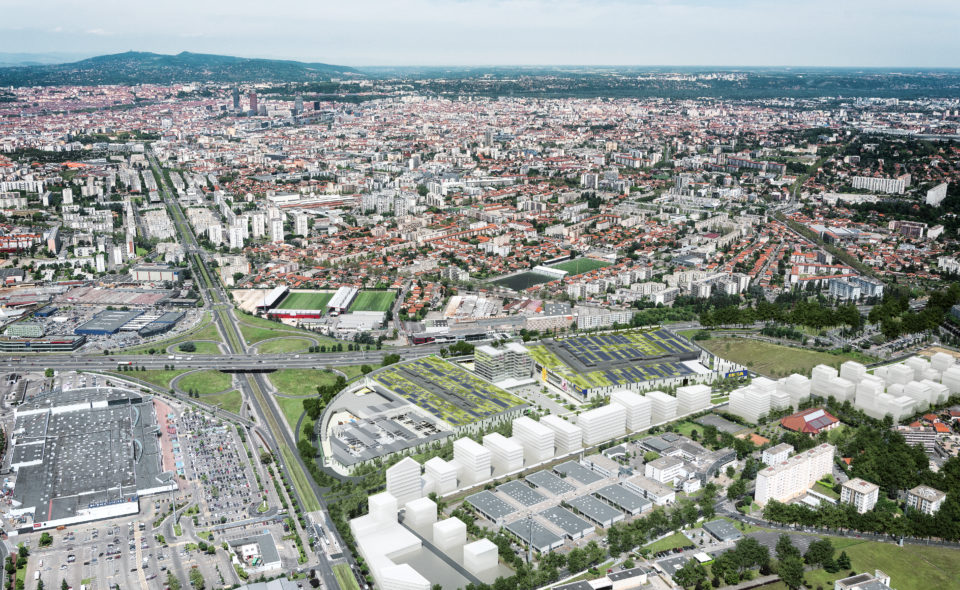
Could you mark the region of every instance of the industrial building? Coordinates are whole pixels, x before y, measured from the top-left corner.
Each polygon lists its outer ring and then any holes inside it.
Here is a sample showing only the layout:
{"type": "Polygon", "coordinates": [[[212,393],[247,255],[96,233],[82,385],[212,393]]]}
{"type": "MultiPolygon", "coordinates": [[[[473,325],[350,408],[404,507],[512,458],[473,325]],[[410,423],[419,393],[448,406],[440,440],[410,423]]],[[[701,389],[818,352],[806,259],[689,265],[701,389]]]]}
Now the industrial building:
{"type": "Polygon", "coordinates": [[[143,310],[121,311],[107,310],[96,314],[93,318],[74,329],[74,333],[78,335],[109,335],[117,333],[122,327],[142,314],[143,310]]]}
{"type": "Polygon", "coordinates": [[[36,396],[17,407],[11,441],[12,451],[10,468],[16,473],[10,512],[11,516],[29,516],[33,522],[24,531],[36,530],[134,514],[140,511],[139,498],[177,489],[173,471],[164,469],[160,444],[161,432],[156,420],[152,398],[133,391],[116,388],[88,388],[69,391],[51,391],[36,396]]]}
{"type": "Polygon", "coordinates": [[[170,282],[179,283],[181,279],[180,270],[174,267],[158,265],[141,265],[131,268],[131,275],[134,281],[143,282],[170,282]]]}

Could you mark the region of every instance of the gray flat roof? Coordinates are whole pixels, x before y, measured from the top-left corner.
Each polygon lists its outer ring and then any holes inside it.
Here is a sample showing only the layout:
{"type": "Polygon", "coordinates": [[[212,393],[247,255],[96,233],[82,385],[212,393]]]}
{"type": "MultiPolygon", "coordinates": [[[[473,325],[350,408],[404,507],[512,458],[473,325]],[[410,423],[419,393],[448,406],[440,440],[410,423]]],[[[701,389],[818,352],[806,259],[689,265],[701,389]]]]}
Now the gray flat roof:
{"type": "Polygon", "coordinates": [[[564,539],[551,531],[535,520],[527,519],[521,519],[508,525],[506,529],[541,552],[546,551],[553,547],[563,545],[564,539]]]}
{"type": "Polygon", "coordinates": [[[595,526],[589,522],[581,518],[569,510],[560,506],[556,506],[540,512],[539,515],[555,526],[561,529],[570,537],[576,537],[595,531],[595,526]]]}
{"type": "Polygon", "coordinates": [[[572,478],[585,485],[591,484],[600,481],[603,477],[591,470],[573,461],[568,461],[557,465],[553,468],[556,472],[572,478]]]}
{"type": "Polygon", "coordinates": [[[652,506],[652,502],[618,484],[613,484],[596,491],[595,495],[613,505],[623,509],[632,513],[644,510],[652,506]]]}
{"type": "Polygon", "coordinates": [[[704,524],[703,527],[708,532],[720,541],[726,541],[739,539],[742,535],[730,522],[722,519],[718,519],[704,524]]]}
{"type": "Polygon", "coordinates": [[[585,495],[567,502],[585,516],[598,523],[602,524],[611,522],[624,516],[623,512],[614,508],[591,495],[585,495]]]}
{"type": "Polygon", "coordinates": [[[527,507],[537,504],[547,499],[545,496],[536,491],[528,485],[518,480],[514,480],[496,487],[497,491],[506,495],[527,507]]]}
{"type": "Polygon", "coordinates": [[[711,425],[717,428],[721,432],[726,432],[732,434],[744,429],[744,426],[740,425],[715,414],[708,414],[695,420],[696,423],[706,426],[707,425],[711,425]]]}
{"type": "Polygon", "coordinates": [[[525,477],[525,480],[534,485],[538,488],[542,488],[554,495],[559,495],[573,491],[577,488],[550,471],[545,470],[536,472],[525,477]]]}
{"type": "Polygon", "coordinates": [[[486,516],[494,520],[498,520],[517,511],[515,508],[488,490],[485,490],[469,496],[465,500],[486,516]]]}
{"type": "Polygon", "coordinates": [[[107,310],[99,313],[88,321],[76,328],[80,333],[92,331],[103,332],[116,332],[124,325],[144,313],[138,310],[126,311],[107,310]]]}

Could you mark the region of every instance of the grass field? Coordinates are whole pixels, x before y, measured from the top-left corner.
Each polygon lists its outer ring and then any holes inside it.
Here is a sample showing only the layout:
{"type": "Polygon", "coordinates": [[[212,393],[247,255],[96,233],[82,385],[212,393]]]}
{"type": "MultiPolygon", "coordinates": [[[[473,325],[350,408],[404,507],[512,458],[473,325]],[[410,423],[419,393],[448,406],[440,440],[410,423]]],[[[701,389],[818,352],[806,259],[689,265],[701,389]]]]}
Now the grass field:
{"type": "Polygon", "coordinates": [[[586,273],[596,269],[605,267],[610,265],[610,263],[589,258],[577,258],[579,259],[570,260],[550,266],[550,268],[566,271],[571,275],[576,275],[586,273]]]}
{"type": "Polygon", "coordinates": [[[645,548],[649,549],[653,552],[658,552],[691,545],[693,544],[688,538],[680,533],[678,532],[645,546],[645,548]]]}
{"type": "Polygon", "coordinates": [[[718,356],[745,366],[751,370],[769,377],[785,377],[795,372],[808,377],[813,367],[823,364],[837,368],[847,360],[861,360],[863,355],[837,354],[808,350],[742,338],[716,338],[698,342],[701,346],[718,356]]]}
{"type": "Polygon", "coordinates": [[[321,310],[326,311],[328,303],[332,297],[334,293],[309,292],[301,292],[291,291],[276,307],[280,309],[315,310],[321,310]]]}
{"type": "Polygon", "coordinates": [[[300,336],[313,338],[320,344],[329,345],[338,343],[336,339],[331,338],[277,322],[243,313],[237,311],[237,317],[240,323],[240,330],[248,345],[265,339],[286,336],[300,336]]]}
{"type": "MultiPolygon", "coordinates": [[[[217,344],[213,342],[200,341],[198,342],[193,342],[196,348],[195,352],[185,353],[182,354],[197,354],[201,355],[210,354],[216,355],[217,354],[222,354],[217,344]]],[[[178,346],[174,353],[181,353],[178,346]]],[[[191,340],[186,342],[192,342],[191,340]]]]}
{"type": "Polygon", "coordinates": [[[171,380],[187,371],[182,370],[148,370],[144,371],[136,371],[110,372],[118,376],[147,382],[161,387],[168,388],[171,380]]]}
{"type": "MultiPolygon", "coordinates": [[[[345,374],[348,381],[358,377],[362,375],[361,368],[364,365],[349,365],[347,366],[337,366],[336,369],[345,374]]],[[[378,368],[372,362],[370,365],[372,369],[378,368]]]]}
{"type": "Polygon", "coordinates": [[[291,430],[295,429],[298,421],[304,411],[302,403],[302,399],[294,398],[287,398],[277,397],[275,398],[289,425],[291,430]]]}
{"type": "Polygon", "coordinates": [[[186,391],[195,391],[201,395],[219,393],[232,387],[232,375],[214,370],[202,370],[186,375],[178,381],[177,385],[179,389],[186,391]]]}
{"type": "Polygon", "coordinates": [[[321,385],[329,385],[334,383],[338,377],[336,373],[313,369],[283,369],[267,374],[267,377],[280,393],[296,396],[306,396],[317,395],[317,387],[321,385]]]}
{"type": "Polygon", "coordinates": [[[396,296],[395,291],[374,291],[364,290],[359,293],[354,301],[350,306],[349,311],[389,311],[396,296]]]}
{"type": "Polygon", "coordinates": [[[348,564],[338,564],[333,566],[334,574],[339,586],[343,590],[360,590],[360,587],[348,564]]]}
{"type": "Polygon", "coordinates": [[[258,346],[257,351],[262,354],[277,354],[295,352],[301,352],[306,350],[313,345],[312,341],[298,337],[291,337],[277,340],[271,340],[263,343],[258,346]]]}
{"type": "Polygon", "coordinates": [[[238,414],[242,405],[242,397],[240,392],[235,390],[220,394],[205,395],[200,398],[202,402],[212,405],[219,405],[221,409],[238,414]]]}

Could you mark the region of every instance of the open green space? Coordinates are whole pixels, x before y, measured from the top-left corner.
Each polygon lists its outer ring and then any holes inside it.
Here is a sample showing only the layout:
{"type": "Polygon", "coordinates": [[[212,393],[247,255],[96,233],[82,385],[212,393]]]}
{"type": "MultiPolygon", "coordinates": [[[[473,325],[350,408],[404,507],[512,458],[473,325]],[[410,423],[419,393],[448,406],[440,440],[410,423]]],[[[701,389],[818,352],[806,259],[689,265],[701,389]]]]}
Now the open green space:
{"type": "Polygon", "coordinates": [[[109,372],[119,377],[142,381],[166,388],[169,388],[171,381],[176,377],[187,372],[183,370],[147,370],[145,371],[135,371],[109,372]]]}
{"type": "Polygon", "coordinates": [[[333,571],[339,587],[343,590],[360,590],[360,587],[348,564],[337,564],[333,566],[333,571]]]}
{"type": "Polygon", "coordinates": [[[317,387],[323,385],[331,385],[336,382],[338,375],[334,372],[328,372],[316,369],[283,369],[267,374],[267,378],[281,394],[304,397],[317,395],[317,387]]]}
{"type": "Polygon", "coordinates": [[[313,342],[304,338],[295,337],[264,341],[257,348],[257,352],[263,354],[277,354],[306,351],[309,347],[313,345],[313,342]]]}
{"type": "Polygon", "coordinates": [[[383,291],[364,290],[360,292],[350,306],[348,311],[389,311],[397,294],[393,290],[383,291]]]}
{"type": "MultiPolygon", "coordinates": [[[[345,375],[348,381],[363,375],[361,369],[363,365],[349,365],[345,366],[340,366],[334,367],[345,375]]],[[[368,363],[372,370],[378,368],[376,363],[368,363]]]]}
{"type": "Polygon", "coordinates": [[[328,303],[332,297],[334,293],[320,292],[303,292],[291,291],[276,307],[280,309],[313,310],[319,310],[326,311],[328,303]]]}
{"type": "Polygon", "coordinates": [[[205,341],[184,341],[187,342],[192,342],[196,349],[192,352],[184,352],[180,350],[179,346],[171,352],[179,355],[180,354],[217,355],[221,353],[220,349],[216,343],[205,341]]]}
{"type": "Polygon", "coordinates": [[[644,547],[653,552],[663,551],[688,546],[693,544],[688,538],[681,533],[677,532],[669,536],[649,544],[644,547]]]}
{"type": "Polygon", "coordinates": [[[178,388],[184,391],[195,391],[201,395],[218,393],[229,389],[232,385],[232,375],[214,370],[203,370],[190,373],[181,378],[177,383],[178,388]]]}
{"type": "Polygon", "coordinates": [[[304,504],[304,511],[309,512],[321,510],[321,506],[308,481],[306,474],[297,462],[290,448],[285,445],[280,445],[281,454],[284,462],[293,478],[293,484],[304,504]]]}
{"type": "Polygon", "coordinates": [[[573,260],[569,260],[561,263],[549,266],[551,268],[565,271],[571,275],[577,275],[589,272],[596,269],[605,267],[610,265],[611,263],[590,258],[578,258],[573,260]]]}
{"type": "Polygon", "coordinates": [[[284,336],[299,336],[312,338],[322,345],[328,345],[335,344],[341,341],[288,325],[243,313],[238,311],[237,316],[240,326],[240,330],[248,345],[268,339],[284,336]]]}
{"type": "Polygon", "coordinates": [[[735,338],[715,338],[698,342],[701,346],[718,356],[745,366],[749,369],[762,375],[779,378],[795,373],[807,376],[816,365],[823,364],[837,368],[844,362],[851,360],[863,361],[863,354],[832,353],[785,346],[762,341],[733,337],[735,338]]]}
{"type": "Polygon", "coordinates": [[[219,405],[221,409],[228,411],[235,414],[239,414],[243,402],[241,393],[235,389],[226,393],[205,395],[201,396],[201,401],[211,405],[219,405]]]}
{"type": "Polygon", "coordinates": [[[812,490],[835,500],[840,500],[840,495],[832,489],[818,482],[812,488],[812,490]]]}
{"type": "Polygon", "coordinates": [[[691,438],[692,431],[696,431],[700,434],[704,433],[703,432],[703,426],[689,421],[685,421],[678,424],[672,425],[678,433],[691,438]]]}
{"type": "Polygon", "coordinates": [[[295,428],[300,417],[304,412],[302,399],[292,398],[277,397],[275,398],[289,425],[292,431],[295,428]]]}

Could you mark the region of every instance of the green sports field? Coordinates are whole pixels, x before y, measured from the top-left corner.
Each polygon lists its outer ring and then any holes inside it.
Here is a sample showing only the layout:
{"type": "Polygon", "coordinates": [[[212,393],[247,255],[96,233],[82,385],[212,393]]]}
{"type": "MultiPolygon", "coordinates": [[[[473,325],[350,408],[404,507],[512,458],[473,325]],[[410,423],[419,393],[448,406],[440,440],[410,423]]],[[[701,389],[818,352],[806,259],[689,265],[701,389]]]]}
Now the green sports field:
{"type": "Polygon", "coordinates": [[[577,258],[579,259],[569,260],[555,265],[551,265],[550,268],[566,271],[571,275],[577,275],[589,272],[596,269],[605,267],[610,265],[610,263],[589,258],[577,258]]]}
{"type": "Polygon", "coordinates": [[[281,302],[276,309],[316,310],[326,310],[328,304],[334,293],[318,292],[290,292],[281,302]]]}
{"type": "Polygon", "coordinates": [[[395,291],[365,291],[360,292],[350,307],[348,311],[389,311],[396,296],[395,291]]]}

